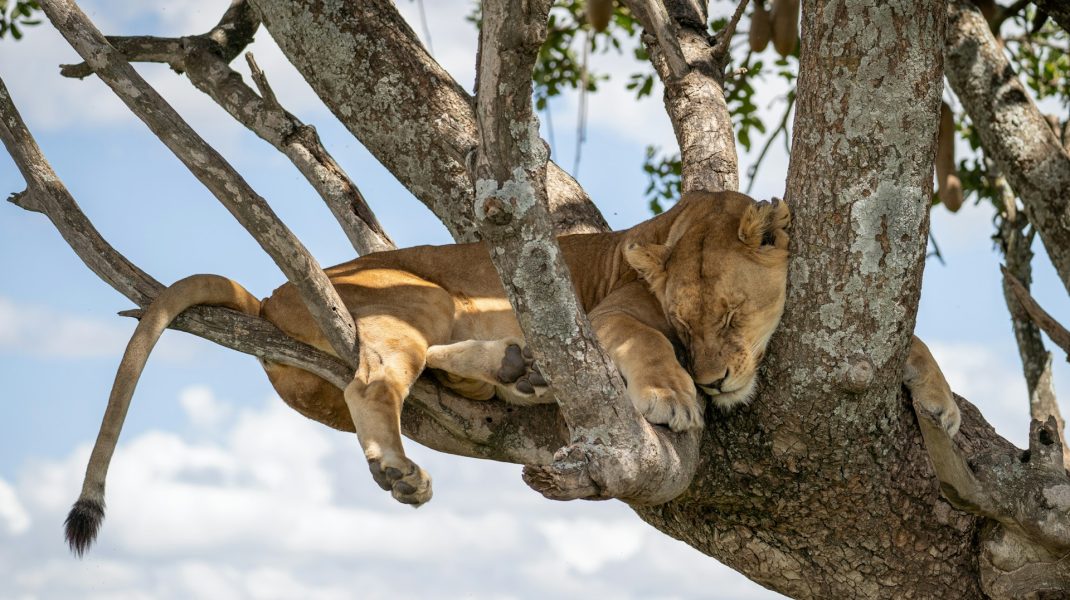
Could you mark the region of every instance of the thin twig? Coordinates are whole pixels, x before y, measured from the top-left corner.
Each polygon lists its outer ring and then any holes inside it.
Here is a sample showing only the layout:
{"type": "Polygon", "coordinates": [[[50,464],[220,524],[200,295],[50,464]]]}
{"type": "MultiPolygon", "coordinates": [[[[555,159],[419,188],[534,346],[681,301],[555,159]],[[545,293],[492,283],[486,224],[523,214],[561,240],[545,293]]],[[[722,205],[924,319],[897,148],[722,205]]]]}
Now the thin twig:
{"type": "Polygon", "coordinates": [[[1053,342],[1070,355],[1070,332],[1040,306],[1020,282],[1006,267],[1001,265],[1001,270],[1005,281],[1011,288],[1016,298],[1033,322],[1048,335],[1053,342]]]}
{"type": "Polygon", "coordinates": [[[730,42],[734,34],[738,23],[747,5],[749,0],[741,0],[726,27],[718,33],[718,41],[714,47],[712,52],[714,57],[720,60],[724,58],[727,54],[730,42]]]}
{"type": "Polygon", "coordinates": [[[794,104],[794,96],[789,101],[778,125],[769,136],[766,141],[756,160],[748,169],[748,185],[745,192],[749,194],[756,180],[756,175],[760,166],[764,159],[772,144],[781,132],[783,132],[786,144],[790,136],[788,134],[788,123],[792,108],[794,104]]]}
{"type": "Polygon", "coordinates": [[[276,110],[282,110],[282,107],[269,84],[265,74],[259,67],[256,62],[252,51],[245,53],[245,57],[250,70],[251,76],[265,102],[272,108],[276,110]]]}

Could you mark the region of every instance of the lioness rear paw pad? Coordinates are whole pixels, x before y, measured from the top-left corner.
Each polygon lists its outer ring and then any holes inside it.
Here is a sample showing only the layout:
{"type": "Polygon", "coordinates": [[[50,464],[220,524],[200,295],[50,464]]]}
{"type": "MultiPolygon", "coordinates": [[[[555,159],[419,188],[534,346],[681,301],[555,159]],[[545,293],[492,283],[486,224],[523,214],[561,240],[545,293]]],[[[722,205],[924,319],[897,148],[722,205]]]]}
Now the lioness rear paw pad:
{"type": "Polygon", "coordinates": [[[410,460],[392,461],[390,466],[384,466],[380,460],[368,460],[369,468],[376,483],[383,489],[391,492],[392,497],[399,502],[418,507],[431,499],[432,495],[431,478],[424,470],[410,460]]]}
{"type": "Polygon", "coordinates": [[[518,344],[509,344],[505,350],[501,365],[496,375],[498,381],[505,385],[510,385],[518,392],[524,395],[535,395],[539,393],[539,388],[545,388],[548,384],[546,380],[537,367],[533,353],[526,347],[521,348],[518,344]]]}

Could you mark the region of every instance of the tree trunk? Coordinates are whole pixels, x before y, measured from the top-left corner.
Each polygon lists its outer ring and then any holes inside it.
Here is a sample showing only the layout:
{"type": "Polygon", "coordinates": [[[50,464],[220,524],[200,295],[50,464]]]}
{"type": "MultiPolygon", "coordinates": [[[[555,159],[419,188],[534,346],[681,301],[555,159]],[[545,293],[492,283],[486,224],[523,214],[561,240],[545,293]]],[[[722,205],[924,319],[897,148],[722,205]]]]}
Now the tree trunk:
{"type": "MultiPolygon", "coordinates": [[[[941,497],[909,405],[901,400],[901,369],[917,306],[926,241],[942,71],[944,3],[938,1],[873,3],[839,0],[808,3],[803,10],[803,40],[788,199],[794,211],[788,309],[765,362],[765,383],[755,403],[743,410],[709,419],[702,453],[706,460],[687,495],[667,505],[637,510],[645,520],[776,591],[798,598],[857,597],[975,597],[981,595],[974,544],[975,517],[955,510],[941,497]]],[[[963,439],[984,444],[995,434],[967,407],[963,439]]]]}

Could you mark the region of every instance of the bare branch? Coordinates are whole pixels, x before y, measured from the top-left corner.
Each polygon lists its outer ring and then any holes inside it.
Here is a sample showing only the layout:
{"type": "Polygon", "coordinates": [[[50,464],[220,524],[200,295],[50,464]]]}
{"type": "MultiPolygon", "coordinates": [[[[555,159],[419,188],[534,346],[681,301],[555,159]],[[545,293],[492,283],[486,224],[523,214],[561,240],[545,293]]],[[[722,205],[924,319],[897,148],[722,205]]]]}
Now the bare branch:
{"type": "MultiPolygon", "coordinates": [[[[1026,216],[1015,209],[1016,198],[1001,175],[992,179],[993,185],[1001,195],[1006,208],[998,223],[997,237],[1006,262],[1003,272],[1003,293],[1011,319],[1027,385],[1031,418],[1043,421],[1049,416],[1055,416],[1058,432],[1064,432],[1065,425],[1056,400],[1052,377],[1052,355],[1046,348],[1038,327],[1017,297],[1023,294],[1027,296],[1032,277],[1032,254],[1031,245],[1036,231],[1032,228],[1027,236],[1025,230],[1029,224],[1026,216]]],[[[1062,441],[1066,454],[1064,462],[1070,467],[1070,450],[1063,436],[1062,441]]]]}
{"type": "MultiPolygon", "coordinates": [[[[342,5],[324,0],[253,0],[274,40],[333,113],[399,181],[434,212],[457,241],[475,241],[478,237],[473,211],[475,193],[465,168],[465,158],[476,143],[476,128],[472,97],[434,60],[390,0],[370,0],[342,5]]],[[[608,231],[608,225],[575,180],[551,162],[548,171],[550,209],[557,233],[608,231]]]]}
{"type": "Polygon", "coordinates": [[[690,69],[682,49],[675,24],[670,18],[667,10],[662,0],[621,0],[642,23],[645,30],[657,39],[657,44],[662,53],[672,79],[679,79],[684,77],[690,69]]]}
{"type": "MultiPolygon", "coordinates": [[[[254,34],[261,24],[256,12],[246,0],[233,0],[231,5],[218,22],[210,31],[195,37],[210,41],[214,50],[221,59],[228,63],[234,59],[253,39],[254,34]]],[[[164,38],[152,36],[108,36],[107,41],[123,54],[129,62],[156,62],[169,64],[174,70],[181,73],[185,70],[182,48],[183,40],[179,38],[164,38]]],[[[67,77],[83,78],[92,74],[93,70],[86,62],[73,65],[61,65],[61,74],[67,77]]]]}
{"type": "Polygon", "coordinates": [[[719,40],[713,49],[713,56],[721,60],[728,56],[731,39],[748,3],[748,0],[741,0],[730,20],[723,30],[718,33],[719,40]]]}
{"type": "Polygon", "coordinates": [[[531,74],[540,44],[545,38],[549,0],[537,2],[484,2],[480,45],[479,78],[477,102],[480,143],[471,159],[470,170],[476,192],[476,218],[526,338],[551,382],[560,408],[571,432],[572,444],[556,452],[553,465],[525,469],[525,480],[543,494],[553,499],[591,499],[620,498],[634,504],[655,504],[668,501],[684,491],[696,470],[699,434],[658,434],[639,414],[628,399],[615,366],[597,342],[588,319],[576,297],[568,267],[557,244],[545,206],[547,150],[540,137],[531,101],[531,74]]]}
{"type": "MultiPolygon", "coordinates": [[[[186,72],[194,85],[207,94],[241,123],[285,154],[306,178],[328,206],[359,255],[395,248],[393,242],[385,232],[356,186],[322,145],[314,129],[304,124],[280,105],[267,82],[266,76],[252,58],[251,53],[247,55],[253,78],[263,97],[257,96],[242,80],[241,76],[228,65],[232,57],[224,48],[238,49],[239,42],[251,40],[252,31],[246,21],[244,29],[235,24],[234,12],[247,4],[239,0],[233,4],[216,27],[202,35],[180,38],[108,38],[134,47],[123,53],[128,59],[166,62],[178,72],[186,72]],[[248,31],[248,36],[227,36],[225,32],[248,31]]],[[[62,75],[79,77],[93,73],[85,63],[61,68],[62,75]]]]}
{"type": "Polygon", "coordinates": [[[1057,321],[1036,302],[1022,284],[1005,267],[1001,266],[1001,270],[1003,274],[1005,283],[1009,285],[1019,303],[1032,321],[1046,333],[1052,341],[1070,355],[1070,332],[1057,321]]]}
{"type": "Polygon", "coordinates": [[[146,83],[70,0],[46,0],[40,4],[50,20],[100,77],[222,203],[255,238],[300,292],[302,298],[338,355],[349,364],[356,365],[358,355],[355,323],[333,286],[318,264],[301,243],[278,218],[266,203],[215,150],[196,134],[151,86],[146,83]]]}
{"type": "MultiPolygon", "coordinates": [[[[682,167],[681,192],[701,190],[712,191],[739,189],[739,178],[733,125],[724,95],[724,57],[718,57],[706,31],[706,17],[703,2],[702,10],[689,0],[668,0],[668,11],[675,23],[676,39],[665,42],[659,37],[643,36],[652,62],[665,88],[665,104],[681,151],[682,167]],[[677,78],[663,43],[668,43],[670,48],[680,48],[689,67],[684,76],[677,78]]],[[[646,31],[656,31],[656,26],[641,9],[637,14],[646,31]]]]}
{"type": "MultiPolygon", "coordinates": [[[[427,380],[420,380],[413,389],[402,414],[403,430],[407,436],[431,448],[455,454],[523,464],[545,464],[551,462],[553,450],[567,441],[567,432],[555,406],[511,407],[499,402],[476,402],[457,396],[427,380]]],[[[105,282],[140,306],[147,306],[164,286],[129,261],[104,240],[86,217],[45,158],[22,121],[4,85],[0,79],[0,138],[26,179],[29,189],[11,198],[17,205],[44,214],[85,264],[105,282]]],[[[316,374],[342,390],[352,379],[353,371],[335,357],[288,337],[268,321],[220,307],[196,306],[182,313],[170,326],[175,329],[189,332],[232,349],[278,363],[294,366],[316,374]]],[[[351,420],[321,421],[332,427],[352,430],[351,420]]],[[[141,311],[124,311],[123,315],[137,317],[141,311]]]]}
{"type": "Polygon", "coordinates": [[[1067,200],[1070,187],[1070,154],[1063,147],[1017,77],[978,8],[967,0],[953,0],[947,4],[948,18],[944,51],[947,78],[979,134],[986,156],[991,158],[1023,202],[1030,221],[1036,228],[1065,287],[1070,291],[1070,204],[1067,200]]]}
{"type": "Polygon", "coordinates": [[[197,88],[206,93],[238,121],[286,155],[306,178],[328,206],[358,254],[394,249],[394,243],[383,229],[358,188],[323,146],[314,128],[305,124],[282,107],[275,98],[263,72],[256,68],[252,69],[254,78],[265,97],[258,96],[227,63],[208,49],[187,42],[184,61],[189,79],[197,88]]]}

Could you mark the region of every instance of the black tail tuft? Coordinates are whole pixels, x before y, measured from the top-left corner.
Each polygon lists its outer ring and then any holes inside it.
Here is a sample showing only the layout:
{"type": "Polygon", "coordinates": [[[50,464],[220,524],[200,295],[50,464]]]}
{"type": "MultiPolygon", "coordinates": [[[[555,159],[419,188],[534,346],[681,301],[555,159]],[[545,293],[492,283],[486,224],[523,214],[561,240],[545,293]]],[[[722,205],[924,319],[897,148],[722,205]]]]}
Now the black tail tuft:
{"type": "Polygon", "coordinates": [[[104,517],[104,504],[95,500],[79,499],[73,506],[65,522],[65,529],[66,539],[72,552],[81,558],[95,539],[104,517]]]}

